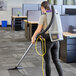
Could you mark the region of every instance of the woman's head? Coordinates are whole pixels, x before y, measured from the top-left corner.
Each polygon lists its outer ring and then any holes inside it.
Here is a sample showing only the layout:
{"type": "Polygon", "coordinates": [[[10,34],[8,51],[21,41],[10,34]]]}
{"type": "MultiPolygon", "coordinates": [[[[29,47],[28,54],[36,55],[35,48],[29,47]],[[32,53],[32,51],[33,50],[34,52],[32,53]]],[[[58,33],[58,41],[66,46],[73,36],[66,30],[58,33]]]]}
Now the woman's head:
{"type": "Polygon", "coordinates": [[[43,1],[41,4],[41,9],[43,13],[46,13],[47,10],[50,10],[49,3],[47,1],[43,1]]]}

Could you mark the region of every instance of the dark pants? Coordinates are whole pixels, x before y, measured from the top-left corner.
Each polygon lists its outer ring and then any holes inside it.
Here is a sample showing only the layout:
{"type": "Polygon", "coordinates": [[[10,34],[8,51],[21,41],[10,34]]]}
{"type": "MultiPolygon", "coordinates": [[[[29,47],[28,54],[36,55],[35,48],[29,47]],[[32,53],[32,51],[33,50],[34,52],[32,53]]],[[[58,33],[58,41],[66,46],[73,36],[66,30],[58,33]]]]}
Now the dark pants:
{"type": "Polygon", "coordinates": [[[51,56],[54,63],[56,68],[59,75],[59,76],[63,76],[63,73],[62,68],[60,64],[59,57],[59,41],[53,42],[52,43],[49,39],[49,42],[47,39],[46,44],[46,53],[44,57],[45,62],[45,66],[46,76],[51,76],[51,62],[50,64],[51,60],[51,58],[50,60],[51,56]]]}

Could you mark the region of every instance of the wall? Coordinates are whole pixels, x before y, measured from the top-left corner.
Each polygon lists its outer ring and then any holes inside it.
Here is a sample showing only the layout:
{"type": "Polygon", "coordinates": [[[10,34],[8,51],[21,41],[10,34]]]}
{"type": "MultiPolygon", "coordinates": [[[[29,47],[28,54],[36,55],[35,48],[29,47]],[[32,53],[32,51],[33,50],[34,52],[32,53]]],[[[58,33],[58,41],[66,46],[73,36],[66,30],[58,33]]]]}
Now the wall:
{"type": "Polygon", "coordinates": [[[5,0],[3,1],[7,1],[7,10],[5,11],[0,11],[0,26],[1,24],[2,19],[3,20],[7,20],[9,25],[10,23],[11,25],[11,16],[12,12],[11,14],[11,8],[20,7],[21,8],[23,3],[28,3],[35,4],[39,4],[43,1],[45,0],[5,0]]]}

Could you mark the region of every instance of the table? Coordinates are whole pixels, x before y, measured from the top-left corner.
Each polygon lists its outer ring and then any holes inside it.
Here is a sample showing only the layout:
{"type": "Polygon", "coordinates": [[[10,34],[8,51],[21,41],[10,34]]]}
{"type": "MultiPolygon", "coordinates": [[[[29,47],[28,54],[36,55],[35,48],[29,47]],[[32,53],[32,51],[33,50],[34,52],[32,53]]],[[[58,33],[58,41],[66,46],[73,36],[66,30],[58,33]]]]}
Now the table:
{"type": "Polygon", "coordinates": [[[15,27],[14,27],[16,19],[20,19],[19,23],[21,20],[27,19],[27,16],[11,16],[12,22],[12,30],[15,30],[15,27]]]}
{"type": "Polygon", "coordinates": [[[63,32],[63,36],[64,36],[68,37],[66,36],[72,37],[76,37],[76,34],[74,33],[67,32],[63,32]]]}
{"type": "Polygon", "coordinates": [[[33,33],[32,30],[33,30],[32,27],[33,23],[34,24],[38,25],[38,21],[30,21],[24,20],[25,24],[25,32],[26,38],[32,39],[31,38],[33,33]],[[29,26],[29,35],[26,33],[28,32],[27,27],[27,23],[29,26]]]}
{"type": "Polygon", "coordinates": [[[63,32],[64,39],[65,40],[61,41],[60,54],[60,59],[64,61],[65,62],[69,63],[74,62],[76,62],[76,34],[68,32],[63,32]]]}

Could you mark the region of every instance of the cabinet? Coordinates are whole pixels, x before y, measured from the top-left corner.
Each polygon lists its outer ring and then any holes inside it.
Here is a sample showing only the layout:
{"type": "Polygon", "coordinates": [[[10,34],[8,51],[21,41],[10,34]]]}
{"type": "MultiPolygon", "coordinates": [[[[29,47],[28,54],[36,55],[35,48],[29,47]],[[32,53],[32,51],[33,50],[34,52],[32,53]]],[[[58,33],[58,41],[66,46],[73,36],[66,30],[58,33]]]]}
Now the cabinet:
{"type": "Polygon", "coordinates": [[[28,18],[25,16],[12,16],[12,30],[17,30],[15,31],[21,30],[23,26],[22,22],[26,19],[28,18]]]}
{"type": "Polygon", "coordinates": [[[16,31],[23,29],[21,27],[22,22],[22,18],[15,18],[14,24],[15,22],[14,27],[16,31]]]}
{"type": "Polygon", "coordinates": [[[64,39],[61,43],[60,52],[60,59],[64,61],[65,62],[69,63],[76,62],[76,34],[74,34],[66,32],[62,35],[64,35],[64,39]]]}

